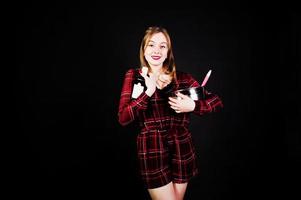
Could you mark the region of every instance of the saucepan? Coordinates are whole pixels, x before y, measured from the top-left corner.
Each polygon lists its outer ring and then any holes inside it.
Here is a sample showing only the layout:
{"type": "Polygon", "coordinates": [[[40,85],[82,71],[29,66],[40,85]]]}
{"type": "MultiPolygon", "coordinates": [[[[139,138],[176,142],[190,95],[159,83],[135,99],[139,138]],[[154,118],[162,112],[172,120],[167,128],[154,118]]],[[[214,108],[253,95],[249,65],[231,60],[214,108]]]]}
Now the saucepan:
{"type": "Polygon", "coordinates": [[[191,99],[196,100],[200,100],[205,98],[205,88],[201,86],[197,87],[190,87],[176,90],[170,93],[170,97],[178,98],[177,97],[176,93],[177,94],[179,91],[182,94],[189,96],[191,99]]]}

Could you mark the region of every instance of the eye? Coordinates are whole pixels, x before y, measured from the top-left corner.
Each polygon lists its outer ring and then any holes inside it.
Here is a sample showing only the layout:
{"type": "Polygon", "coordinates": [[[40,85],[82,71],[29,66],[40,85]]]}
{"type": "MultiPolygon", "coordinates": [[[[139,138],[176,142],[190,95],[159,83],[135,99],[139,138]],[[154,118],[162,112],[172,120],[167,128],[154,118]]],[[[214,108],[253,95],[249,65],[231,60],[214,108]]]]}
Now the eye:
{"type": "Polygon", "coordinates": [[[162,45],[161,44],[160,48],[163,49],[168,48],[166,46],[162,45]]]}
{"type": "Polygon", "coordinates": [[[148,44],[149,47],[154,47],[154,44],[148,44]]]}

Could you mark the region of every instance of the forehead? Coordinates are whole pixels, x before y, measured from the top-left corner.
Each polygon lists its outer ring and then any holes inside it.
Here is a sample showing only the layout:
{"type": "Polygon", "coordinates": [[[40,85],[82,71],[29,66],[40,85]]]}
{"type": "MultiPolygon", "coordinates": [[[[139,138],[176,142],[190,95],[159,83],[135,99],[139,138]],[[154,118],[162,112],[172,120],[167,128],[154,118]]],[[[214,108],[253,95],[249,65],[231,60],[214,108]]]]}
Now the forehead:
{"type": "Polygon", "coordinates": [[[156,33],[151,36],[150,39],[150,40],[155,42],[160,43],[164,42],[167,43],[167,40],[165,36],[161,31],[160,33],[156,33]]]}

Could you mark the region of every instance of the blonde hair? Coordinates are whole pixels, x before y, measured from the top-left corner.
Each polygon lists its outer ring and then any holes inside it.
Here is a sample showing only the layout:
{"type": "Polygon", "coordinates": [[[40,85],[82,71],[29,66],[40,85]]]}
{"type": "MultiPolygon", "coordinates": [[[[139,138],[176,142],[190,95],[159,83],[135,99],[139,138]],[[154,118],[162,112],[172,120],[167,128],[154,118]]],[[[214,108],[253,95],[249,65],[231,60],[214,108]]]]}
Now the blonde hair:
{"type": "Polygon", "coordinates": [[[169,75],[173,78],[172,79],[176,81],[176,68],[173,54],[170,36],[169,35],[166,29],[162,27],[152,26],[154,27],[149,27],[146,31],[140,46],[140,64],[141,68],[144,66],[148,67],[149,71],[152,69],[150,67],[144,56],[144,53],[147,46],[152,36],[157,33],[163,33],[167,40],[167,44],[168,50],[167,57],[163,63],[163,64],[162,68],[164,73],[169,75]]]}

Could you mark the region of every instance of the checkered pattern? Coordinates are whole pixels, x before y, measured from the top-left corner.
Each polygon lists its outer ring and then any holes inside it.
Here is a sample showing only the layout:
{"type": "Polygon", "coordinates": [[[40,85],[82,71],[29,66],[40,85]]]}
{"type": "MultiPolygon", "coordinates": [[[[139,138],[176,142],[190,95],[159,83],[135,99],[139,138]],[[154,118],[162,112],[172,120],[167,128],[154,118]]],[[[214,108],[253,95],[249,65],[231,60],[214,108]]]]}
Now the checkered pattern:
{"type": "MultiPolygon", "coordinates": [[[[158,90],[158,88],[151,98],[144,92],[136,99],[131,98],[133,87],[133,82],[139,71],[138,69],[131,69],[126,72],[121,93],[118,116],[120,124],[126,125],[135,120],[139,120],[141,131],[137,138],[137,148],[138,158],[140,165],[140,171],[147,188],[154,188],[162,186],[172,181],[178,183],[182,183],[186,182],[191,178],[198,174],[198,168],[197,170],[195,151],[190,131],[188,130],[189,118],[190,113],[177,113],[168,105],[168,95],[167,91],[183,88],[201,86],[190,74],[182,72],[177,72],[177,82],[173,82],[163,90],[158,90]]],[[[196,105],[193,113],[200,115],[216,111],[224,106],[219,97],[206,91],[206,99],[195,101],[196,105]]]]}

